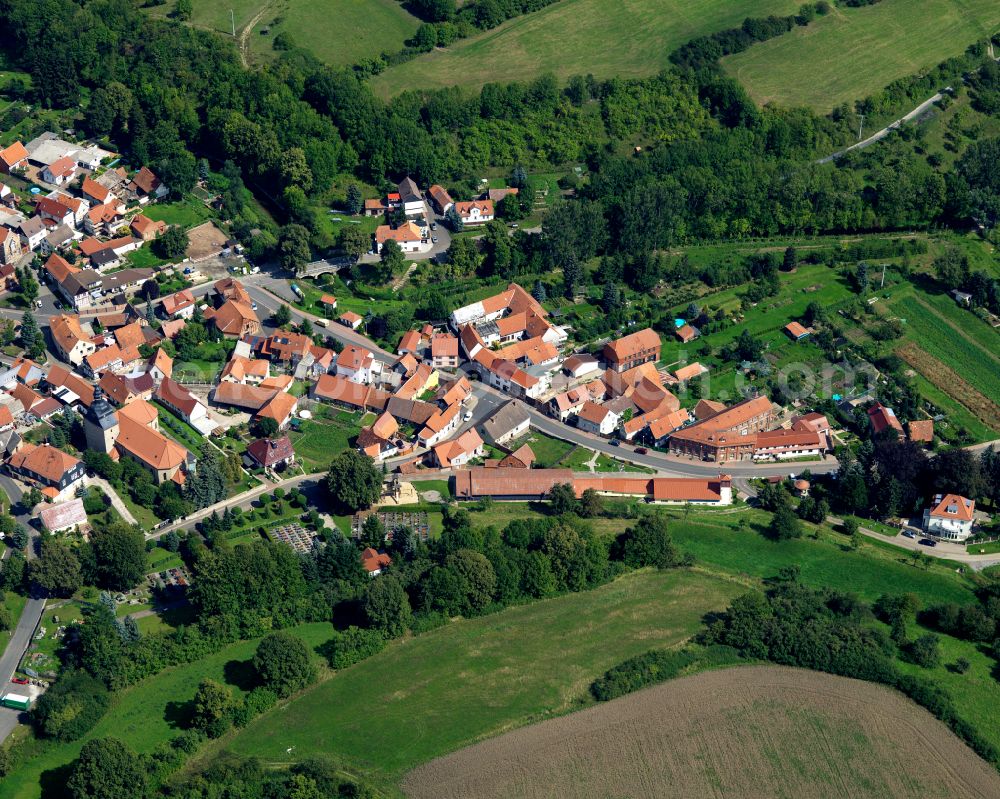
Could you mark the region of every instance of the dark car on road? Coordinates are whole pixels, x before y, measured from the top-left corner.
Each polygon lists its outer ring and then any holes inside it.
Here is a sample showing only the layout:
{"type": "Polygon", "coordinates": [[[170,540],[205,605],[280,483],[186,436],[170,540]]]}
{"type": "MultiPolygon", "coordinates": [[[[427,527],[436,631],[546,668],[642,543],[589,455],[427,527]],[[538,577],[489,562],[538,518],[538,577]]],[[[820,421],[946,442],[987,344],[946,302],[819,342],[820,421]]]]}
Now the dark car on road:
{"type": "Polygon", "coordinates": [[[613,439],[609,442],[611,446],[615,447],[619,447],[620,445],[620,441],[616,439],[613,439]]]}
{"type": "Polygon", "coordinates": [[[937,542],[931,539],[923,538],[918,541],[918,544],[929,547],[937,547],[937,542]]]}
{"type": "Polygon", "coordinates": [[[635,454],[645,455],[648,453],[648,449],[644,447],[638,447],[634,449],[635,454]]]}

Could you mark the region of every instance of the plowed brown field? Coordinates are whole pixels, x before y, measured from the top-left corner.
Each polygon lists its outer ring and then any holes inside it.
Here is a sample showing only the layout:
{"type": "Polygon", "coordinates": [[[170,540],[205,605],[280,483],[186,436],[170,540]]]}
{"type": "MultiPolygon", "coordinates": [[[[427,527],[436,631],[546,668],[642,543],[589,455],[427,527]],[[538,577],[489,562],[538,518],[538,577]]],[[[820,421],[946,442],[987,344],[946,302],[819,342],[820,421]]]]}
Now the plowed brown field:
{"type": "Polygon", "coordinates": [[[406,775],[402,788],[410,799],[630,799],[634,797],[746,799],[995,799],[1000,796],[1000,776],[923,708],[883,686],[814,672],[781,667],[761,666],[713,671],[675,680],[592,708],[515,731],[427,763],[406,775]]]}

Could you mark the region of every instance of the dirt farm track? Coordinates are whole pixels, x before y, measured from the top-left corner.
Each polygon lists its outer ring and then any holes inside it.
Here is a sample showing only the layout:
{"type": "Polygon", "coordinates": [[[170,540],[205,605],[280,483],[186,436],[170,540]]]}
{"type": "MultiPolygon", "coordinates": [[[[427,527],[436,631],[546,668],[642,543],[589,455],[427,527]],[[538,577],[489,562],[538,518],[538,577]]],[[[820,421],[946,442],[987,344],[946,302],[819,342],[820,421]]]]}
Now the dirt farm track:
{"type": "Polygon", "coordinates": [[[1000,796],[1000,776],[927,712],[898,693],[874,684],[792,668],[756,666],[708,672],[675,680],[614,701],[502,735],[418,767],[405,777],[402,788],[410,799],[627,799],[638,797],[754,799],[934,799],[995,799],[1000,796]]]}

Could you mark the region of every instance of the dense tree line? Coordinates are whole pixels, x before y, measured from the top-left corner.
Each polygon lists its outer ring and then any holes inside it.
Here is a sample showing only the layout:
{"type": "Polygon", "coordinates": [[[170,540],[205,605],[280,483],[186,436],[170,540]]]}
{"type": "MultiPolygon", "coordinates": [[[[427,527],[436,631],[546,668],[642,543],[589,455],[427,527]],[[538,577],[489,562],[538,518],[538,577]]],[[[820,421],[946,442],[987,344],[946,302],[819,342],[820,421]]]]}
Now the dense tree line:
{"type": "Polygon", "coordinates": [[[918,513],[930,495],[952,493],[995,504],[1000,500],[1000,454],[992,447],[978,453],[963,449],[951,449],[940,451],[931,459],[918,444],[888,436],[862,442],[855,455],[843,452],[837,479],[830,498],[835,510],[882,519],[918,513]]]}
{"type": "Polygon", "coordinates": [[[4,587],[23,589],[30,586],[52,597],[69,597],[84,585],[98,586],[115,592],[129,590],[139,584],[145,572],[145,543],[140,531],[122,520],[108,524],[95,526],[90,541],[71,544],[64,538],[46,535],[41,538],[38,557],[26,564],[15,567],[19,573],[6,575],[4,587]]]}
{"type": "MultiPolygon", "coordinates": [[[[529,269],[571,267],[567,290],[579,288],[573,266],[595,253],[622,252],[634,257],[684,241],[792,233],[926,226],[937,219],[993,218],[989,177],[971,155],[949,186],[923,159],[909,158],[880,168],[809,166],[810,159],[838,148],[853,123],[844,117],[820,118],[803,109],[756,108],[743,89],[714,66],[719,56],[806,22],[825,5],[805,6],[795,17],[747,19],[741,27],[690,43],[673,54],[678,67],[647,79],[602,81],[578,76],[562,87],[549,75],[526,83],[488,84],[476,95],[457,89],[404,94],[385,104],[352,70],[328,68],[299,52],[261,70],[246,71],[223,39],[174,23],[152,20],[125,2],[9,0],[2,9],[9,60],[31,72],[36,101],[62,107],[75,104],[83,87],[92,91],[82,127],[129,152],[132,161],[148,163],[174,188],[183,192],[206,171],[195,154],[225,165],[220,184],[237,233],[258,250],[287,245],[295,264],[305,259],[307,245],[324,248],[332,245],[312,206],[326,199],[337,176],[350,171],[376,184],[410,173],[421,183],[468,181],[485,167],[587,162],[592,180],[581,191],[587,219],[552,214],[542,238],[571,246],[556,258],[556,248],[528,236],[485,244],[486,271],[506,276],[529,269]],[[282,208],[289,225],[252,241],[252,221],[242,196],[248,184],[282,208]],[[650,144],[638,158],[601,144],[637,140],[650,144]],[[572,241],[558,235],[560,225],[588,231],[588,241],[572,241]],[[52,37],[72,42],[51,58],[52,37]]],[[[537,2],[479,0],[454,13],[447,3],[427,3],[417,9],[431,19],[479,15],[481,21],[533,9],[537,2]]],[[[983,58],[976,50],[966,66],[983,58]]]]}
{"type": "Polygon", "coordinates": [[[817,3],[802,5],[799,14],[782,17],[772,16],[764,18],[746,18],[740,27],[728,29],[693,39],[673,52],[670,57],[671,61],[681,67],[694,70],[704,70],[716,66],[720,59],[727,55],[743,52],[755,43],[774,38],[790,31],[797,25],[806,26],[818,15],[824,15],[830,12],[829,3],[822,1],[817,3]]]}
{"type": "MultiPolygon", "coordinates": [[[[1000,752],[972,725],[962,719],[948,694],[928,678],[901,673],[896,664],[897,656],[925,667],[937,665],[937,641],[934,635],[925,635],[913,641],[887,635],[882,628],[870,625],[872,609],[853,596],[828,589],[816,590],[800,585],[794,568],[780,576],[765,593],[752,593],[738,597],[720,617],[710,623],[702,642],[733,647],[748,658],[801,667],[886,684],[899,690],[937,716],[982,757],[994,765],[1000,765],[1000,752]]],[[[880,614],[906,614],[907,603],[894,603],[883,597],[878,604],[880,614]]]]}

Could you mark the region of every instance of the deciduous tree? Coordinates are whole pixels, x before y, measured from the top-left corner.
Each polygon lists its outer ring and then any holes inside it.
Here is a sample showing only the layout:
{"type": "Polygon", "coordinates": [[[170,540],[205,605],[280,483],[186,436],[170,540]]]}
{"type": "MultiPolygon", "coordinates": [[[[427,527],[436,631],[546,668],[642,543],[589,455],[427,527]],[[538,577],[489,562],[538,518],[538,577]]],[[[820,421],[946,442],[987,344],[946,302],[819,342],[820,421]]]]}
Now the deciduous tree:
{"type": "Polygon", "coordinates": [[[270,634],[263,639],[258,646],[253,659],[253,664],[263,684],[281,697],[285,697],[307,686],[315,679],[316,670],[308,649],[302,640],[284,632],[270,634]]]}
{"type": "Polygon", "coordinates": [[[383,475],[381,470],[366,456],[354,449],[349,449],[333,457],[325,483],[330,498],[338,508],[352,513],[369,507],[379,499],[382,493],[383,475]]]}
{"type": "Polygon", "coordinates": [[[66,789],[72,799],[140,799],[145,796],[147,784],[147,769],[140,756],[117,738],[109,737],[92,740],[85,743],[66,782],[66,789]]]}
{"type": "Polygon", "coordinates": [[[399,581],[391,574],[373,579],[367,587],[362,598],[362,608],[370,626],[380,630],[390,637],[397,637],[407,629],[411,621],[412,613],[408,598],[399,581]]]}

